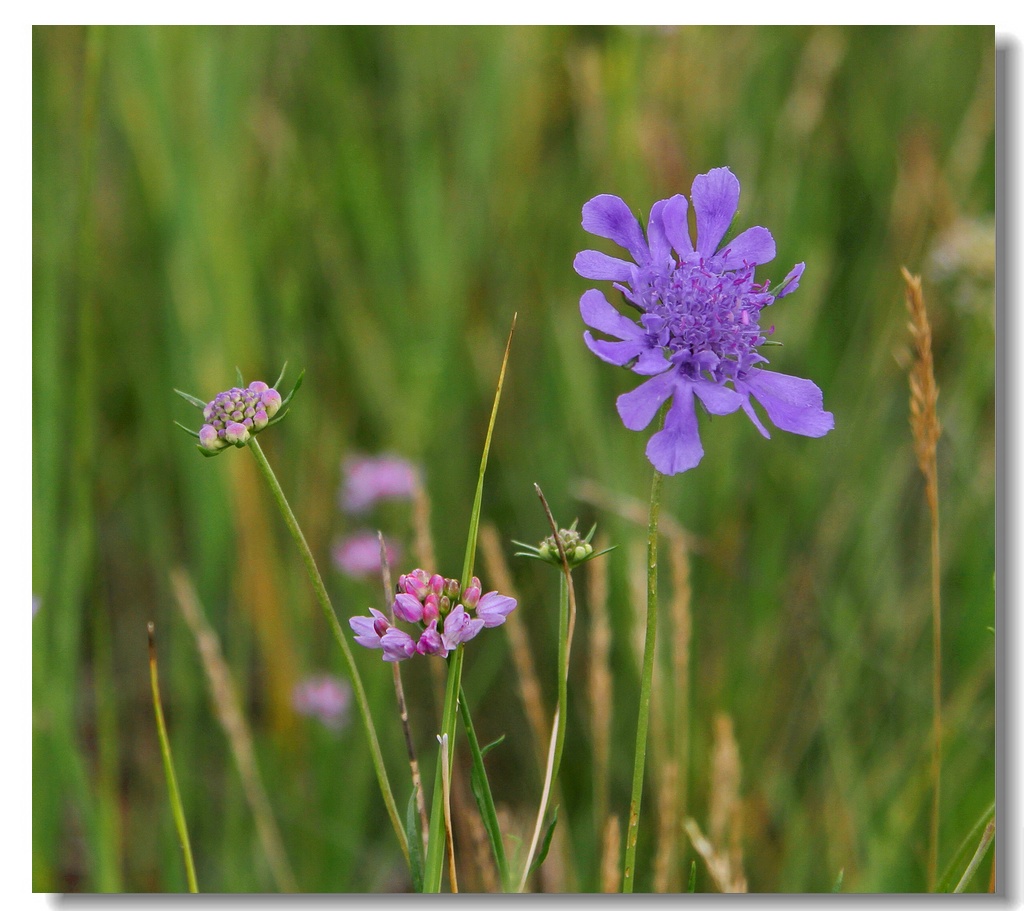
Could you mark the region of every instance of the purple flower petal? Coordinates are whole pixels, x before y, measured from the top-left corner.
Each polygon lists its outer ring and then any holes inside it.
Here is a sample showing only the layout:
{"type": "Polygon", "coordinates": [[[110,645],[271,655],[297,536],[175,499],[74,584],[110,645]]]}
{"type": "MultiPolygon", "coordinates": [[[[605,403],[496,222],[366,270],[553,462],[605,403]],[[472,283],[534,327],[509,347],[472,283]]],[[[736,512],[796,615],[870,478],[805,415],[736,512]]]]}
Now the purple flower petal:
{"type": "Polygon", "coordinates": [[[805,268],[805,263],[802,262],[795,265],[783,280],[780,290],[776,295],[776,299],[780,298],[793,292],[799,287],[799,282],[805,268]]]}
{"type": "Polygon", "coordinates": [[[620,395],[617,400],[617,410],[627,429],[639,431],[647,427],[663,403],[676,391],[677,374],[673,371],[668,371],[643,383],[632,391],[620,395]]]}
{"type": "Polygon", "coordinates": [[[410,623],[417,623],[421,621],[423,617],[423,604],[415,597],[407,593],[400,593],[396,595],[393,604],[393,609],[396,617],[410,623]]]}
{"type": "Polygon", "coordinates": [[[461,643],[468,641],[476,636],[484,626],[484,620],[471,618],[460,603],[445,619],[442,640],[446,649],[453,650],[461,643]]]}
{"type": "Polygon", "coordinates": [[[376,609],[370,608],[372,617],[356,616],[349,619],[350,626],[356,634],[355,641],[362,646],[369,648],[381,648],[382,631],[389,629],[390,625],[384,614],[376,609]]]}
{"type": "Polygon", "coordinates": [[[652,264],[659,267],[669,262],[671,255],[671,244],[665,232],[663,217],[664,209],[670,200],[662,200],[655,203],[652,207],[647,227],[649,250],[652,264]]]}
{"type": "Polygon", "coordinates": [[[728,168],[723,167],[695,177],[691,190],[691,198],[696,215],[697,231],[697,251],[706,258],[713,256],[737,212],[740,189],[739,181],[728,168]]]}
{"type": "Polygon", "coordinates": [[[628,250],[636,263],[643,265],[649,261],[650,255],[640,224],[622,199],[613,195],[604,194],[595,197],[585,204],[582,211],[582,226],[587,232],[612,240],[620,246],[628,250]]]}
{"type": "Polygon", "coordinates": [[[500,594],[496,591],[492,591],[483,596],[480,600],[476,608],[477,617],[483,621],[484,627],[491,628],[498,626],[504,623],[507,615],[516,607],[517,603],[515,599],[500,594]]]}
{"type": "Polygon", "coordinates": [[[422,633],[416,645],[416,652],[422,655],[439,655],[442,657],[447,657],[448,651],[444,646],[441,635],[437,630],[437,620],[433,619],[422,633]]]}
{"type": "Polygon", "coordinates": [[[597,280],[628,281],[631,277],[633,266],[624,260],[593,250],[586,250],[577,254],[573,263],[574,270],[583,277],[597,280]]]}
{"type": "Polygon", "coordinates": [[[747,388],[765,409],[770,420],[780,429],[811,437],[821,437],[834,428],[834,416],[829,412],[823,410],[823,394],[813,381],[761,369],[755,369],[737,386],[747,388]]]}
{"type": "Polygon", "coordinates": [[[584,341],[588,348],[603,361],[618,366],[625,366],[645,352],[642,342],[634,341],[626,341],[612,342],[593,338],[590,332],[586,331],[584,335],[584,341]]]}
{"type": "Polygon", "coordinates": [[[776,254],[776,247],[774,239],[769,231],[762,227],[752,227],[739,234],[728,243],[721,253],[721,268],[726,269],[738,269],[746,265],[757,265],[767,263],[774,259],[776,254]]]}
{"type": "Polygon", "coordinates": [[[709,413],[716,415],[723,415],[732,413],[739,409],[746,400],[745,396],[734,390],[711,381],[702,379],[693,382],[693,389],[709,413]]]}
{"type": "Polygon", "coordinates": [[[652,436],[646,448],[647,457],[658,471],[665,475],[678,474],[696,466],[701,460],[704,452],[700,439],[693,399],[693,383],[683,380],[678,385],[670,407],[666,415],[664,428],[652,436]]]}
{"type": "Polygon", "coordinates": [[[634,321],[624,316],[609,303],[603,293],[595,289],[590,289],[582,295],[580,301],[580,312],[585,324],[591,328],[621,340],[642,338],[645,334],[642,328],[634,321]]]}
{"type": "Polygon", "coordinates": [[[395,627],[391,627],[381,638],[381,645],[384,650],[383,661],[394,662],[404,660],[416,653],[416,644],[409,634],[395,627]]]}
{"type": "Polygon", "coordinates": [[[666,206],[661,212],[665,235],[679,256],[684,257],[694,252],[692,241],[690,237],[687,212],[688,204],[685,196],[678,194],[668,200],[666,206]]]}

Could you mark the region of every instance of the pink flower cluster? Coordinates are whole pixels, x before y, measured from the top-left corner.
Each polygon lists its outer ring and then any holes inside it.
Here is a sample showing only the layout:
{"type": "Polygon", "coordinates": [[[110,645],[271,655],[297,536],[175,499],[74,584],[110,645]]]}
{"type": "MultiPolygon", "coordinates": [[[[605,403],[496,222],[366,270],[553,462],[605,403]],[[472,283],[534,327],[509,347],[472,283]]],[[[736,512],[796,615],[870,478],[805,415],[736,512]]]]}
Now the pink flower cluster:
{"type": "Polygon", "coordinates": [[[369,617],[361,616],[350,618],[349,623],[355,634],[355,641],[364,647],[382,649],[384,661],[402,661],[416,654],[446,656],[460,644],[474,638],[482,629],[501,625],[516,606],[517,600],[494,591],[482,595],[480,580],[474,576],[463,592],[458,580],[429,574],[422,568],[400,576],[392,609],[395,618],[415,626],[416,637],[392,623],[381,611],[371,608],[369,617]]]}
{"type": "Polygon", "coordinates": [[[366,513],[378,502],[384,500],[409,500],[413,498],[419,481],[419,468],[401,457],[384,455],[375,457],[367,456],[357,456],[346,459],[342,466],[344,479],[340,497],[340,505],[345,512],[352,514],[366,513]]]}

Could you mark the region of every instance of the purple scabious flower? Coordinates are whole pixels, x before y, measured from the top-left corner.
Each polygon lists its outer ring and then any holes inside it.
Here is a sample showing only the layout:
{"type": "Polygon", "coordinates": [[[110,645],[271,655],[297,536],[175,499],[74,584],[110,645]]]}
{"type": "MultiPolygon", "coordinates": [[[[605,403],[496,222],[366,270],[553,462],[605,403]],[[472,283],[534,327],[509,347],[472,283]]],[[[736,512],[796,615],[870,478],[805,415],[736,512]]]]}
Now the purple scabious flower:
{"type": "Polygon", "coordinates": [[[459,579],[447,578],[418,568],[399,577],[391,610],[396,620],[413,626],[412,635],[399,627],[378,610],[371,608],[369,617],[363,616],[352,617],[349,621],[357,643],[367,648],[382,649],[384,661],[400,661],[418,654],[445,657],[461,644],[474,638],[485,628],[499,626],[516,606],[517,600],[494,591],[482,596],[480,580],[474,576],[463,591],[459,579]]]}
{"type": "MultiPolygon", "coordinates": [[[[379,577],[381,570],[379,541],[375,532],[360,531],[337,541],[332,549],[332,556],[335,566],[343,573],[354,578],[379,577]]],[[[385,538],[385,549],[390,566],[397,562],[399,552],[397,544],[385,538]]]]}
{"type": "Polygon", "coordinates": [[[351,689],[347,682],[326,674],[307,678],[294,687],[292,695],[292,704],[297,712],[305,716],[317,718],[325,727],[337,731],[343,728],[348,720],[351,697],[351,689]]]}
{"type": "Polygon", "coordinates": [[[695,397],[711,415],[724,415],[742,409],[765,438],[770,436],[753,407],[751,399],[758,401],[776,428],[817,438],[834,428],[833,414],[823,410],[823,393],[812,381],[762,369],[767,360],[759,351],[769,333],[760,327],[761,310],[797,288],[805,266],[798,263],[775,289],[754,280],[755,267],[775,259],[775,240],[765,227],[750,227],[723,245],[723,238],[738,208],[740,183],[728,168],[717,168],[695,178],[690,193],[696,220],[696,245],[691,240],[687,217],[688,200],[682,194],[653,204],[646,233],[625,202],[615,195],[597,195],[583,206],[582,226],[590,233],[613,240],[631,254],[632,263],[591,249],[577,254],[573,263],[577,273],[586,278],[611,281],[638,315],[637,322],[619,313],[598,289],[587,290],[579,302],[584,324],[611,339],[596,338],[589,330],[584,333],[585,343],[598,358],[650,378],[617,399],[617,410],[627,429],[645,430],[665,402],[670,402],[663,427],[650,438],[645,453],[659,473],[672,475],[697,466],[703,455],[695,408],[695,397]]]}
{"type": "Polygon", "coordinates": [[[340,506],[346,512],[352,514],[365,513],[380,501],[390,499],[408,500],[412,498],[419,483],[419,469],[411,463],[397,456],[387,456],[375,457],[359,456],[346,459],[342,466],[343,474],[343,484],[340,496],[340,506]]]}

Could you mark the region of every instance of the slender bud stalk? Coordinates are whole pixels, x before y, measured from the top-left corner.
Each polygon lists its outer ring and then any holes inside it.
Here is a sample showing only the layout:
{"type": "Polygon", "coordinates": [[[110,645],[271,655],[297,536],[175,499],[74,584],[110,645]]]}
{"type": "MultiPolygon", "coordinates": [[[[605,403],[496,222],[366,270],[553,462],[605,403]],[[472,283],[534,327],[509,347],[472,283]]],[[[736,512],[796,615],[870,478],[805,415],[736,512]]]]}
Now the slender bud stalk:
{"type": "Polygon", "coordinates": [[[356,701],[370,745],[372,759],[383,799],[401,848],[407,863],[410,862],[409,845],[390,785],[364,687],[349,646],[311,551],[276,477],[257,440],[253,437],[248,444],[279,508],[289,531],[298,548],[318,602],[333,634],[340,647],[351,680],[356,701]]]}
{"type": "Polygon", "coordinates": [[[654,665],[657,622],[657,562],[658,522],[662,473],[655,470],[652,481],[647,546],[648,565],[647,584],[647,609],[645,643],[641,676],[641,687],[630,810],[627,827],[626,846],[622,888],[623,893],[633,893],[636,851],[646,755],[654,665]]]}

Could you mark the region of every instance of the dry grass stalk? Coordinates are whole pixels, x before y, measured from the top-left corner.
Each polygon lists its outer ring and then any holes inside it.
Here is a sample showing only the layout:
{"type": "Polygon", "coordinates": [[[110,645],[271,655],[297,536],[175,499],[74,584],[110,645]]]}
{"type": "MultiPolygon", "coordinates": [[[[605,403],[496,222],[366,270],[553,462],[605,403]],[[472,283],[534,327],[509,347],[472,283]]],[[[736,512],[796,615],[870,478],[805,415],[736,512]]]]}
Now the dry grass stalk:
{"type": "Polygon", "coordinates": [[[620,860],[621,846],[621,828],[618,816],[613,815],[608,818],[604,828],[601,870],[601,892],[608,894],[618,893],[621,886],[621,864],[620,860]]]}
{"type": "MultiPolygon", "coordinates": [[[[392,674],[398,708],[410,766],[411,780],[417,808],[421,823],[421,844],[425,853],[429,835],[429,820],[426,812],[424,792],[414,743],[410,726],[408,708],[402,681],[399,662],[392,662],[392,674]]],[[[393,624],[395,619],[393,610],[394,596],[390,567],[388,563],[387,551],[383,533],[378,530],[378,538],[384,611],[393,624]]]]}
{"type": "MultiPolygon", "coordinates": [[[[612,636],[608,610],[608,560],[596,559],[586,563],[590,608],[588,682],[593,747],[595,831],[601,831],[605,828],[609,802],[609,765],[613,694],[610,656],[612,636]]],[[[595,550],[602,550],[608,546],[606,539],[599,538],[595,543],[595,550]]]]}
{"type": "Polygon", "coordinates": [[[677,814],[678,802],[678,764],[675,758],[669,758],[659,765],[660,770],[657,806],[658,806],[657,850],[655,854],[653,892],[661,894],[679,892],[676,864],[678,844],[678,822],[680,818],[677,814]]]}
{"type": "Polygon", "coordinates": [[[227,737],[241,778],[244,793],[255,820],[259,837],[277,888],[283,892],[298,892],[298,887],[290,866],[256,762],[251,734],[241,709],[239,699],[215,632],[206,620],[196,593],[187,574],[181,568],[170,571],[170,579],[180,609],[196,641],[208,680],[212,700],[217,718],[227,737]]]}
{"type": "Polygon", "coordinates": [[[704,861],[711,876],[719,890],[725,893],[743,893],[748,890],[742,862],[742,805],[740,797],[741,765],[731,717],[723,713],[716,715],[709,801],[709,834],[706,838],[695,821],[687,817],[684,826],[694,848],[704,861]]]}
{"type": "Polygon", "coordinates": [[[942,726],[940,558],[939,533],[939,500],[936,450],[941,428],[937,414],[938,389],[935,381],[930,328],[920,277],[903,268],[902,272],[906,287],[906,303],[910,318],[908,326],[915,347],[915,358],[909,374],[910,396],[910,422],[918,466],[925,480],[925,493],[931,521],[931,581],[933,665],[932,683],[933,697],[933,734],[932,767],[933,791],[928,868],[929,890],[934,890],[937,881],[938,867],[942,726]]]}

